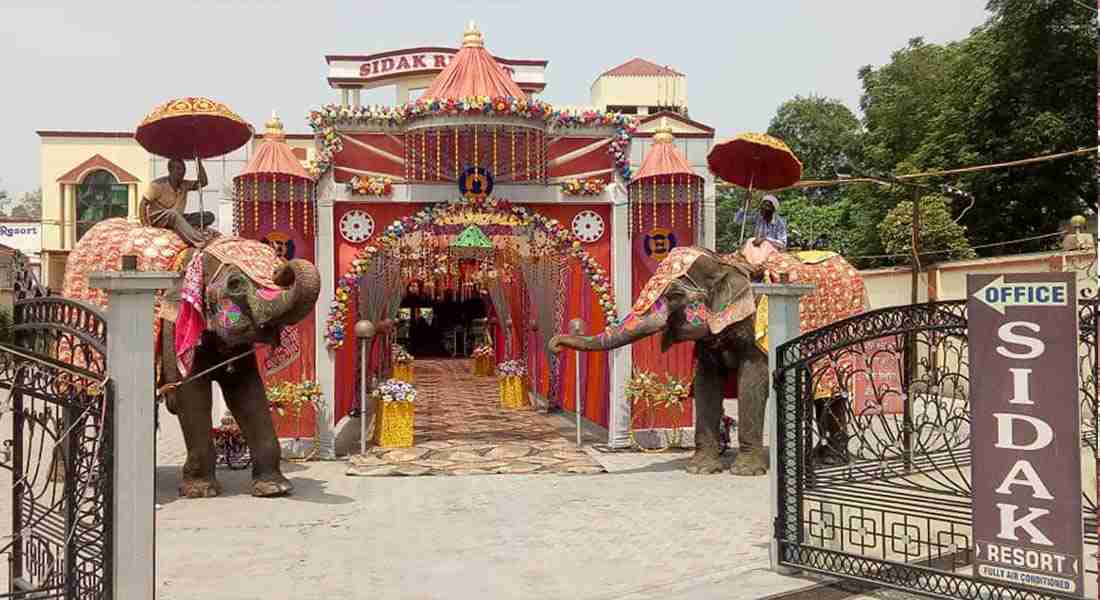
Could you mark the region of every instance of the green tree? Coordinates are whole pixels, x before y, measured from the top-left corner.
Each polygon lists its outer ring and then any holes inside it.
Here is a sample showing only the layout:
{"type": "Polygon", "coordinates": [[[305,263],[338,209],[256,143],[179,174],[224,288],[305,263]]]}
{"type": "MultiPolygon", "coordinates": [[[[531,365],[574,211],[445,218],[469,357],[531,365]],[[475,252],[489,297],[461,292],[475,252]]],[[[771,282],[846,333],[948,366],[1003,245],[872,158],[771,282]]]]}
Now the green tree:
{"type": "MultiPolygon", "coordinates": [[[[863,169],[899,173],[1001,162],[1094,145],[1097,25],[1094,11],[1073,0],[990,0],[991,18],[960,42],[937,47],[914,39],[881,68],[866,67],[859,72],[864,90],[861,100],[865,128],[863,169]]],[[[1093,155],[1015,168],[956,176],[951,183],[969,191],[977,200],[970,209],[957,202],[950,206],[952,216],[967,211],[962,221],[975,246],[1054,232],[1060,222],[1076,213],[1091,211],[1097,192],[1093,155]]],[[[879,190],[864,216],[873,222],[885,218],[885,191],[879,190]]],[[[982,250],[990,254],[1041,249],[1041,242],[982,250]]]]}
{"type": "MultiPolygon", "coordinates": [[[[976,254],[967,241],[966,228],[955,221],[951,215],[946,198],[938,196],[923,196],[920,202],[921,229],[919,235],[919,248],[921,263],[927,263],[953,259],[963,259],[974,258],[976,254]]],[[[912,252],[912,218],[913,206],[912,201],[903,201],[889,211],[877,228],[886,253],[908,255],[912,252]]],[[[908,261],[907,255],[903,260],[908,261]]]]}
{"type": "Polygon", "coordinates": [[[781,104],[771,121],[767,133],[784,141],[801,161],[803,165],[803,179],[831,179],[835,177],[835,168],[854,159],[859,152],[861,124],[851,110],[838,100],[811,95],[807,97],[798,96],[781,104]]]}

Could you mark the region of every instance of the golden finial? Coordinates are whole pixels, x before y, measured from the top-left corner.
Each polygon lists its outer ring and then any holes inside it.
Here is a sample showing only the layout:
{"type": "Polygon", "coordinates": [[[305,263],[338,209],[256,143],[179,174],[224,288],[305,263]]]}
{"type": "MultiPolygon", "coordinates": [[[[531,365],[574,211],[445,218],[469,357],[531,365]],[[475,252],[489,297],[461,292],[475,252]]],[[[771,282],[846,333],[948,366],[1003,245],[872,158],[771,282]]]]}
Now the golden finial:
{"type": "Polygon", "coordinates": [[[282,123],[275,111],[272,111],[272,115],[270,120],[268,120],[266,124],[265,139],[276,139],[280,140],[285,139],[285,136],[282,123]]]}
{"type": "Polygon", "coordinates": [[[462,47],[483,47],[483,37],[476,24],[473,20],[470,20],[463,35],[462,47]]]}
{"type": "Polygon", "coordinates": [[[667,117],[661,117],[660,125],[655,129],[654,138],[653,137],[655,143],[671,143],[674,139],[671,126],[668,125],[667,117]]]}

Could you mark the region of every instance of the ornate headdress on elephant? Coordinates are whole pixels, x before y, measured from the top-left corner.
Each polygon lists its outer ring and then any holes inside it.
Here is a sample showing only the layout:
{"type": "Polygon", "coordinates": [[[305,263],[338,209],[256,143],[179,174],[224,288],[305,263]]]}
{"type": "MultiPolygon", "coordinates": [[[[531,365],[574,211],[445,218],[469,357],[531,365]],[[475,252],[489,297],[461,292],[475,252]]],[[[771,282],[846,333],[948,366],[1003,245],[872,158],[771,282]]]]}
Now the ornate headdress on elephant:
{"type": "MultiPolygon", "coordinates": [[[[180,287],[158,295],[155,306],[154,340],[158,340],[164,320],[173,323],[178,372],[185,377],[191,369],[195,349],[200,342],[203,331],[214,330],[222,337],[233,334],[245,315],[256,321],[267,322],[276,317],[277,312],[288,312],[291,291],[275,280],[290,266],[263,242],[233,237],[218,237],[200,252],[188,246],[178,235],[166,229],[140,226],[123,219],[109,219],[97,224],[85,234],[68,259],[63,291],[65,297],[83,301],[105,311],[108,304],[106,292],[89,287],[89,273],[96,271],[119,271],[123,255],[137,255],[139,271],[171,271],[184,273],[180,287]],[[234,284],[235,274],[243,274],[256,289],[255,298],[242,306],[229,299],[224,289],[234,284]]],[[[66,360],[79,363],[79,356],[62,356],[66,360]]],[[[284,315],[283,320],[292,321],[296,315],[284,315]]]]}

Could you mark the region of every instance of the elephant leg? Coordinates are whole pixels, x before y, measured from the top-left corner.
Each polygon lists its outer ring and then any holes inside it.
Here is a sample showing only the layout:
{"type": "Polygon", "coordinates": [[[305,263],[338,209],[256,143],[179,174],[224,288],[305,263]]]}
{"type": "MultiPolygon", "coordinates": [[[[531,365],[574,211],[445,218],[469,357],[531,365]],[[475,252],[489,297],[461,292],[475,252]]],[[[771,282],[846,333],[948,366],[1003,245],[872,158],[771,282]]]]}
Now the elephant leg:
{"type": "MultiPolygon", "coordinates": [[[[162,326],[160,334],[160,364],[161,376],[160,385],[163,386],[180,381],[179,373],[175,358],[174,329],[176,324],[167,320],[162,320],[162,326]]],[[[165,405],[169,413],[178,415],[178,399],[179,395],[177,389],[167,389],[163,394],[165,405]]]]}
{"type": "Polygon", "coordinates": [[[701,474],[719,473],[722,469],[719,430],[722,413],[722,400],[727,372],[720,357],[700,344],[696,349],[696,359],[694,383],[694,400],[697,412],[695,427],[695,452],[687,467],[688,473],[701,474]]]}
{"type": "Polygon", "coordinates": [[[254,496],[267,497],[285,495],[293,489],[293,485],[282,473],[280,467],[281,451],[273,423],[264,385],[258,371],[255,356],[235,361],[233,372],[219,371],[218,382],[222,389],[229,409],[241,429],[249,448],[252,460],[252,492],[254,496]]]}
{"type": "MultiPolygon", "coordinates": [[[[742,476],[766,475],[769,465],[768,456],[763,447],[763,433],[766,403],[768,398],[769,372],[766,355],[752,342],[739,344],[738,380],[739,384],[738,403],[738,427],[739,451],[730,472],[742,476]]],[[[753,335],[750,328],[749,336],[753,335]]]]}
{"type": "MultiPolygon", "coordinates": [[[[215,454],[211,436],[212,422],[211,416],[212,404],[212,394],[209,380],[205,379],[189,382],[178,389],[177,415],[182,429],[187,449],[187,458],[182,470],[182,480],[179,487],[179,492],[182,497],[194,498],[215,497],[221,490],[215,476],[215,454]]],[[[174,355],[169,355],[164,360],[174,360],[174,355]]]]}

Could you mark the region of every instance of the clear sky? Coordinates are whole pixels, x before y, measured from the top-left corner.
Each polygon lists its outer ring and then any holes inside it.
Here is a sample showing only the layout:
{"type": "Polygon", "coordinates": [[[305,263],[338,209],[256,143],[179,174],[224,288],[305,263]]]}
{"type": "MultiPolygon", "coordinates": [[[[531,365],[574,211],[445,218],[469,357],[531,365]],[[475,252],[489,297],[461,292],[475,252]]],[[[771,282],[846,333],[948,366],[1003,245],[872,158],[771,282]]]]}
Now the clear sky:
{"type": "MultiPolygon", "coordinates": [[[[687,73],[690,116],[717,128],[720,138],[745,131],[763,131],[780,103],[800,93],[836,97],[857,111],[860,87],[856,72],[863,64],[882,65],[913,36],[940,43],[960,39],[986,19],[985,0],[757,0],[629,2],[577,1],[364,1],[352,2],[251,0],[162,2],[3,0],[0,4],[0,134],[0,188],[17,194],[39,186],[39,141],[35,130],[131,130],[153,106],[175,96],[200,95],[219,99],[260,128],[273,109],[278,111],[289,132],[309,132],[304,118],[310,108],[335,100],[337,94],[326,86],[325,53],[364,53],[426,45],[458,46],[467,20],[477,20],[490,52],[510,58],[543,58],[549,60],[544,101],[563,104],[588,104],[589,85],[599,73],[637,55],[687,73]]],[[[392,90],[364,93],[364,102],[393,104],[392,90]]]]}

